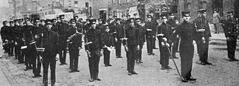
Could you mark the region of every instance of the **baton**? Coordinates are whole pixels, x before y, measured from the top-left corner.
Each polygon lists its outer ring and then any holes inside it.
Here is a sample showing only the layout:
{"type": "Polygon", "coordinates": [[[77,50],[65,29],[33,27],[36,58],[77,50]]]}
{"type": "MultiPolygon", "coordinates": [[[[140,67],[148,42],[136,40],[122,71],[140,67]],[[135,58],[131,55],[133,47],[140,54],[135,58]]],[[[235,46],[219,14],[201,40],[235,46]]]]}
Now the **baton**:
{"type": "Polygon", "coordinates": [[[183,78],[180,73],[176,63],[172,55],[172,53],[170,49],[169,48],[168,46],[167,48],[170,54],[170,56],[173,62],[178,74],[181,79],[183,79],[183,78]]]}

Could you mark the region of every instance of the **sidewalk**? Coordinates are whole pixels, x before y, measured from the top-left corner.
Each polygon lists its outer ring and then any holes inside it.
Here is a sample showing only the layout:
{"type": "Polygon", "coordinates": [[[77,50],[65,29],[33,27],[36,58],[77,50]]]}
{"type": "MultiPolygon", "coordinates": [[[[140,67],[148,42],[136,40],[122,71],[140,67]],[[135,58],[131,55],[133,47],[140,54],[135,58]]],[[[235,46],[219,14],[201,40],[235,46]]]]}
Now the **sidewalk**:
{"type": "Polygon", "coordinates": [[[2,71],[1,69],[0,74],[0,78],[1,76],[0,80],[1,86],[11,86],[10,82],[8,80],[2,71]]]}
{"type": "MultiPolygon", "coordinates": [[[[1,86],[12,86],[9,81],[7,77],[4,73],[2,68],[0,66],[0,78],[1,76],[0,80],[1,86]]],[[[1,54],[0,59],[1,60],[3,60],[4,57],[3,52],[0,52],[0,56],[1,54]]],[[[3,62],[0,63],[1,65],[2,63],[3,62]]]]}

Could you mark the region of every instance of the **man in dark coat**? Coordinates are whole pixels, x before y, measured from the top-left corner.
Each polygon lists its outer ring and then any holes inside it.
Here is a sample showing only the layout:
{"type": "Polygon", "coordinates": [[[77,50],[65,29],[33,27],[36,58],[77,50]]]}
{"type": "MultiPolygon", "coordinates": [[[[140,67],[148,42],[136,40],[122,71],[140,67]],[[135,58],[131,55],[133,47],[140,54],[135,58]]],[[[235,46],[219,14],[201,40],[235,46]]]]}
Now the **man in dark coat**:
{"type": "Polygon", "coordinates": [[[238,24],[236,20],[233,15],[233,11],[229,11],[227,17],[227,19],[221,23],[223,23],[222,27],[223,26],[224,31],[227,41],[227,45],[228,55],[229,61],[239,61],[239,60],[235,58],[235,52],[237,43],[238,33],[239,29],[238,31],[238,24]]]}
{"type": "Polygon", "coordinates": [[[153,50],[155,47],[155,41],[156,31],[155,27],[156,29],[156,25],[153,21],[152,18],[153,17],[149,15],[148,17],[148,21],[146,22],[146,26],[145,26],[147,29],[146,37],[147,43],[147,49],[148,55],[154,55],[153,50]]]}
{"type": "Polygon", "coordinates": [[[31,22],[29,21],[31,20],[27,20],[26,23],[26,25],[23,30],[23,37],[25,44],[26,48],[22,48],[23,50],[23,52],[25,56],[25,63],[26,67],[25,71],[29,70],[27,69],[32,69],[33,67],[33,61],[35,57],[37,54],[35,43],[34,32],[34,28],[35,28],[31,22]]]}
{"type": "Polygon", "coordinates": [[[115,37],[116,35],[115,39],[116,37],[115,42],[116,40],[115,44],[116,56],[116,58],[122,58],[121,53],[122,39],[124,36],[124,28],[122,23],[121,25],[121,19],[118,18],[114,21],[116,21],[116,27],[115,25],[116,30],[116,34],[115,37]]]}
{"type": "Polygon", "coordinates": [[[198,17],[194,20],[194,24],[197,32],[196,35],[197,35],[196,38],[197,49],[201,64],[204,65],[212,65],[212,63],[208,62],[208,54],[209,42],[211,35],[211,34],[208,21],[206,17],[206,10],[204,9],[200,9],[199,12],[200,13],[199,16],[200,17],[198,17]]]}
{"type": "MultiPolygon", "coordinates": [[[[178,35],[177,35],[174,33],[173,34],[172,41],[173,43],[172,48],[173,46],[172,50],[172,54],[173,58],[177,59],[179,57],[176,57],[176,52],[178,51],[179,39],[178,35]]],[[[177,27],[179,22],[178,21],[175,17],[173,13],[169,13],[169,15],[168,22],[167,22],[170,26],[173,32],[174,32],[175,32],[175,28],[177,27]]]]}
{"type": "Polygon", "coordinates": [[[78,67],[79,51],[82,47],[82,35],[83,29],[78,27],[77,26],[76,21],[74,20],[69,21],[71,22],[71,25],[68,32],[69,36],[68,34],[68,38],[67,40],[69,49],[70,61],[70,69],[71,71],[69,72],[79,72],[78,67]]]}
{"type": "Polygon", "coordinates": [[[130,75],[137,74],[134,69],[136,56],[137,56],[137,49],[138,51],[140,47],[139,44],[139,37],[138,39],[139,35],[137,27],[136,29],[136,24],[134,22],[134,18],[133,20],[132,18],[128,20],[128,24],[129,23],[126,27],[127,28],[126,30],[127,46],[126,44],[127,48],[126,46],[127,56],[127,65],[128,75],[130,75]]]}
{"type": "Polygon", "coordinates": [[[138,36],[139,40],[138,38],[139,42],[139,46],[140,46],[139,50],[137,50],[137,55],[136,62],[139,63],[143,63],[142,58],[142,52],[143,46],[145,42],[146,38],[146,29],[145,24],[142,20],[142,19],[138,18],[139,19],[136,19],[137,26],[136,24],[138,30],[139,38],[138,36]]]}
{"type": "Polygon", "coordinates": [[[16,40],[17,44],[16,42],[17,45],[15,49],[17,50],[16,53],[16,55],[19,55],[17,56],[19,63],[19,64],[24,63],[24,57],[23,53],[21,49],[21,46],[25,45],[24,44],[23,39],[22,41],[23,37],[22,31],[23,33],[22,29],[23,31],[23,21],[19,20],[18,22],[19,22],[18,28],[16,30],[16,40]]]}
{"type": "Polygon", "coordinates": [[[103,48],[104,62],[104,63],[106,67],[111,66],[112,66],[110,63],[110,55],[113,45],[114,41],[113,40],[114,37],[111,35],[114,35],[109,32],[110,30],[107,24],[106,26],[105,24],[104,29],[105,27],[105,31],[102,31],[101,38],[103,48]]]}
{"type": "Polygon", "coordinates": [[[8,40],[9,42],[8,37],[9,33],[8,32],[9,26],[9,22],[7,21],[3,21],[3,27],[1,29],[1,37],[3,45],[3,48],[7,54],[8,52],[9,54],[8,40]]]}
{"type": "Polygon", "coordinates": [[[38,51],[36,55],[37,56],[32,57],[33,59],[33,74],[34,74],[33,78],[41,77],[40,72],[41,74],[41,61],[40,57],[42,56],[42,52],[38,50],[38,48],[42,48],[43,46],[43,32],[45,29],[45,27],[43,27],[40,25],[40,21],[39,20],[35,20],[35,26],[34,35],[36,43],[37,51],[38,51]]]}
{"type": "Polygon", "coordinates": [[[48,69],[50,65],[51,75],[51,85],[54,86],[54,85],[56,81],[55,79],[56,79],[55,73],[56,65],[56,57],[58,45],[58,33],[51,30],[52,28],[51,20],[46,20],[47,29],[48,30],[44,31],[43,38],[43,49],[44,47],[42,60],[43,62],[43,82],[44,86],[48,86],[48,69]]]}
{"type": "Polygon", "coordinates": [[[179,53],[180,51],[181,63],[181,70],[182,82],[195,81],[197,80],[193,78],[192,78],[191,74],[193,61],[194,51],[193,39],[194,40],[195,40],[195,36],[196,30],[193,24],[189,22],[190,20],[190,12],[186,11],[184,11],[182,12],[183,16],[183,23],[179,25],[176,29],[176,34],[178,34],[180,36],[181,40],[180,46],[180,50],[179,53]]]}
{"type": "Polygon", "coordinates": [[[86,44],[85,47],[89,60],[89,65],[90,75],[91,79],[88,81],[92,82],[96,80],[98,81],[102,81],[101,80],[98,76],[99,70],[99,63],[101,55],[101,50],[102,46],[101,39],[101,31],[97,26],[96,28],[97,24],[96,26],[96,21],[95,19],[91,19],[90,22],[90,26],[85,35],[86,38],[85,39],[86,44]]]}
{"type": "Polygon", "coordinates": [[[173,33],[171,29],[171,26],[167,23],[167,19],[166,15],[161,15],[163,23],[162,21],[162,24],[156,29],[158,29],[157,32],[158,30],[158,35],[156,36],[158,36],[160,51],[160,60],[161,68],[162,70],[167,69],[171,69],[171,67],[169,67],[169,59],[170,55],[169,50],[171,46],[173,38],[172,40],[172,37],[173,33]]]}
{"type": "Polygon", "coordinates": [[[60,15],[59,18],[60,16],[61,21],[57,23],[56,28],[54,27],[53,31],[57,32],[59,35],[59,46],[60,44],[59,48],[60,47],[58,52],[59,54],[60,62],[61,64],[59,65],[66,65],[66,60],[67,46],[67,33],[66,33],[68,30],[69,26],[65,20],[64,22],[64,17],[65,19],[64,15],[60,15]]]}
{"type": "Polygon", "coordinates": [[[16,37],[14,29],[15,28],[14,21],[10,21],[10,26],[8,30],[9,32],[8,38],[9,40],[9,56],[14,56],[14,49],[15,45],[14,47],[15,43],[15,39],[16,37]]]}

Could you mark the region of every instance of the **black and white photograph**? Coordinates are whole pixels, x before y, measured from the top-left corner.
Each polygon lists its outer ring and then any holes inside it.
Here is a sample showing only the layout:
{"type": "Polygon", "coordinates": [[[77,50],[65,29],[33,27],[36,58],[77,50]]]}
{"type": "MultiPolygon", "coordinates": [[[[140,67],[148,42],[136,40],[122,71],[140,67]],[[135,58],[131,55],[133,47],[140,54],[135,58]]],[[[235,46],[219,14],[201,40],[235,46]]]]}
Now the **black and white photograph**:
{"type": "Polygon", "coordinates": [[[239,46],[236,45],[239,41],[239,0],[0,0],[0,86],[239,86],[239,46]]]}

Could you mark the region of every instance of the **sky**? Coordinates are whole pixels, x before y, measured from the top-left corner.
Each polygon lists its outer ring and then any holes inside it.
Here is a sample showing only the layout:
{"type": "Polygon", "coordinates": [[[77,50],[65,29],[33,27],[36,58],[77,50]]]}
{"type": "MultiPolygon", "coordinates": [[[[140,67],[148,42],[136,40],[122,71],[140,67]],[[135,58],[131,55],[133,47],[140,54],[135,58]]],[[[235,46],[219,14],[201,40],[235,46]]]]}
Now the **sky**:
{"type": "Polygon", "coordinates": [[[8,7],[8,0],[0,0],[0,7],[8,7]]]}

